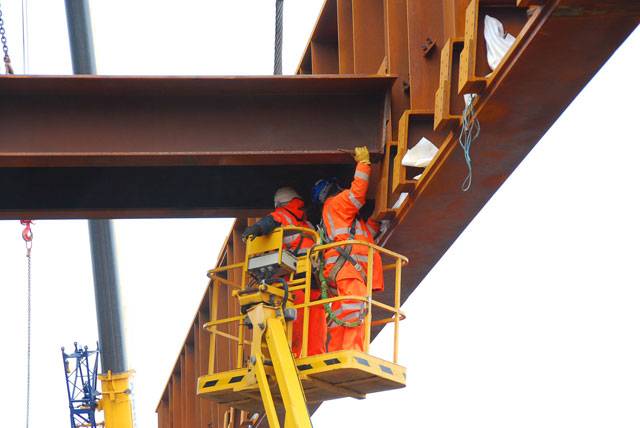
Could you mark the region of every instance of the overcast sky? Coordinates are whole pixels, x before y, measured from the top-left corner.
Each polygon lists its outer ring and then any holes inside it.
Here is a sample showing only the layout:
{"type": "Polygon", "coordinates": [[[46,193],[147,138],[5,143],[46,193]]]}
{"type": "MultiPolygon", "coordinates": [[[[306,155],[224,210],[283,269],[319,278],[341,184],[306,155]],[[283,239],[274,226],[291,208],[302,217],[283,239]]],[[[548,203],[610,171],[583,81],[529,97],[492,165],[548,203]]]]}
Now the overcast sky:
{"type": "MultiPolygon", "coordinates": [[[[640,67],[640,33],[637,29],[523,162],[460,237],[404,306],[410,317],[402,324],[400,361],[409,368],[407,389],[373,395],[363,402],[349,399],[324,404],[314,417],[315,426],[541,427],[637,427],[640,423],[640,341],[640,274],[638,270],[640,231],[639,177],[640,139],[635,129],[640,91],[635,83],[640,67]]],[[[115,226],[130,367],[136,370],[136,414],[139,428],[156,427],[155,408],[206,286],[205,271],[213,266],[231,219],[115,221],[115,226]]],[[[271,0],[197,1],[91,1],[98,72],[102,74],[190,74],[194,75],[271,74],[274,6],[271,0]]],[[[33,333],[32,426],[64,427],[68,425],[68,409],[59,347],[78,341],[91,344],[97,339],[87,227],[85,221],[36,221],[33,257],[33,333]]],[[[18,221],[0,221],[0,359],[5,387],[0,389],[4,427],[24,426],[26,303],[26,261],[18,221]]],[[[71,74],[63,0],[29,0],[28,53],[29,74],[71,74]]],[[[285,7],[284,73],[294,72],[322,2],[318,0],[289,0],[285,7]]],[[[21,0],[2,1],[10,52],[17,72],[22,72],[21,0]]],[[[390,335],[385,331],[374,343],[374,351],[388,356],[390,335]]]]}

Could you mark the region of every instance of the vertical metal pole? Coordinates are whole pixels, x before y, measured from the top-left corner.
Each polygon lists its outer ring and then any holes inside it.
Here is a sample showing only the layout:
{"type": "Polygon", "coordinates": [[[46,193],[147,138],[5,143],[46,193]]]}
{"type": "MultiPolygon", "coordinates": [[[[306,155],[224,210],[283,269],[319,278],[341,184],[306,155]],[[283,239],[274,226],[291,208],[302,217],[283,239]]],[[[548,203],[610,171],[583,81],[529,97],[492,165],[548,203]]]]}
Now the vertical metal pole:
{"type": "Polygon", "coordinates": [[[89,220],[89,230],[92,258],[97,319],[101,354],[102,372],[124,373],[128,370],[125,354],[125,344],[123,330],[118,282],[113,242],[113,234],[111,220],[89,220]]]}
{"type": "MultiPolygon", "coordinates": [[[[123,373],[127,371],[127,367],[117,273],[113,241],[113,234],[111,220],[89,220],[89,231],[93,270],[96,308],[102,367],[103,372],[123,373]]],[[[74,74],[96,74],[96,70],[90,14],[88,0],[65,0],[70,47],[74,74]]]]}
{"type": "Polygon", "coordinates": [[[88,0],[65,0],[70,47],[74,74],[96,74],[96,70],[94,53],[90,14],[88,0]]]}
{"type": "Polygon", "coordinates": [[[275,39],[274,62],[274,75],[282,75],[282,57],[283,35],[283,0],[276,0],[275,32],[275,39]]]}

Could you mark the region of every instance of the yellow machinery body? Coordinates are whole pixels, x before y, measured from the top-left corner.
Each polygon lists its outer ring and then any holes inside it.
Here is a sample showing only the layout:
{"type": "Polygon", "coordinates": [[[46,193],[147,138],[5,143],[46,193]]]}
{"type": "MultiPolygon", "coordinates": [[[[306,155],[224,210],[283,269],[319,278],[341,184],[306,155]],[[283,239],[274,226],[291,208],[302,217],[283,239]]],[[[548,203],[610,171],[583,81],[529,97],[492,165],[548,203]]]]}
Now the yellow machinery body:
{"type": "Polygon", "coordinates": [[[370,243],[352,240],[321,245],[317,233],[311,229],[288,227],[275,229],[271,234],[248,241],[244,262],[218,268],[208,272],[213,286],[211,321],[204,326],[210,333],[209,373],[198,378],[197,392],[200,397],[211,399],[234,408],[253,412],[266,413],[271,428],[281,427],[280,420],[284,419],[284,427],[311,427],[307,404],[345,397],[364,399],[366,394],[405,387],[407,370],[397,363],[398,351],[399,321],[405,317],[400,310],[401,267],[408,261],[405,257],[370,243]],[[364,352],[345,350],[311,356],[307,356],[309,308],[347,299],[347,297],[333,296],[311,302],[310,297],[314,266],[318,267],[323,251],[329,248],[355,244],[368,247],[367,296],[348,296],[349,301],[360,300],[366,304],[364,352]],[[394,270],[394,307],[372,299],[372,268],[375,251],[393,262],[383,265],[383,270],[394,270]],[[389,361],[368,354],[371,328],[388,323],[394,324],[393,358],[389,361]],[[238,349],[236,369],[220,372],[214,369],[216,338],[234,342],[238,349]],[[231,286],[243,315],[218,320],[215,305],[220,286],[231,286]],[[313,238],[317,244],[303,256],[295,257],[283,248],[283,238],[291,234],[303,234],[313,238]],[[303,317],[302,349],[299,358],[294,358],[291,348],[292,321],[296,314],[303,317]],[[236,269],[242,272],[240,284],[227,280],[228,273],[236,269]],[[292,291],[304,292],[303,304],[294,305],[290,295],[292,291]],[[237,335],[231,334],[222,327],[237,324],[237,335]],[[279,280],[264,281],[265,277],[279,280]]]}
{"type": "Polygon", "coordinates": [[[102,397],[99,402],[99,409],[104,411],[104,426],[107,428],[132,428],[134,427],[130,380],[133,375],[133,371],[114,374],[110,371],[105,374],[99,376],[102,388],[102,397]]]}

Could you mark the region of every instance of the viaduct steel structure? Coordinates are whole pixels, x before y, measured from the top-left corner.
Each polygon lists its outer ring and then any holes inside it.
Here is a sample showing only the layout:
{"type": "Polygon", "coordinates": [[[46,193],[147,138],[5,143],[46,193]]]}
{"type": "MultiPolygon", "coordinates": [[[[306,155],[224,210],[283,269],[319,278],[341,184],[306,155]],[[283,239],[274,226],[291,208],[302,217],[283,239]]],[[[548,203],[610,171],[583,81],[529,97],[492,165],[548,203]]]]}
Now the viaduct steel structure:
{"type": "MultiPolygon", "coordinates": [[[[489,199],[614,51],[636,27],[640,19],[640,4],[626,0],[604,2],[584,0],[529,1],[525,0],[326,0],[298,69],[300,79],[309,75],[375,75],[396,77],[385,101],[383,162],[378,166],[378,180],[372,195],[377,198],[377,216],[393,220],[393,227],[386,238],[387,247],[408,256],[411,262],[403,271],[403,301],[410,294],[489,199]],[[466,174],[466,166],[457,140],[464,103],[463,93],[478,93],[475,109],[483,130],[473,148],[474,180],[470,192],[462,193],[459,187],[466,174]],[[486,13],[498,18],[517,40],[496,70],[491,72],[487,62],[482,19],[486,13]],[[440,148],[437,156],[424,171],[401,166],[401,157],[424,135],[440,148]],[[392,208],[403,191],[409,195],[399,207],[392,208]],[[418,181],[412,178],[422,172],[418,181]]],[[[201,327],[215,304],[219,316],[237,316],[228,295],[212,302],[211,291],[207,290],[157,408],[160,427],[204,427],[212,421],[220,426],[237,427],[245,414],[196,399],[193,383],[197,375],[205,370],[209,337],[201,327]]],[[[241,217],[236,223],[218,260],[219,265],[242,261],[244,249],[240,234],[246,223],[241,217]]],[[[216,365],[231,367],[236,356],[235,346],[224,350],[217,346],[216,365]]]]}
{"type": "MultiPolygon", "coordinates": [[[[339,150],[365,144],[380,157],[370,194],[377,200],[376,216],[393,221],[385,240],[388,248],[408,256],[411,262],[403,271],[403,296],[405,300],[514,169],[640,21],[640,4],[633,0],[326,0],[298,69],[298,76],[206,78],[0,77],[0,126],[4,131],[0,141],[0,217],[7,218],[234,216],[238,219],[217,262],[225,265],[241,259],[245,249],[239,235],[246,224],[269,208],[271,192],[294,176],[302,192],[317,178],[326,175],[348,176],[352,168],[350,157],[339,150]],[[474,179],[470,192],[459,190],[467,171],[458,140],[465,93],[478,93],[474,110],[483,130],[473,146],[474,179]],[[483,34],[485,13],[500,19],[516,40],[498,67],[490,73],[483,34]],[[425,170],[402,167],[401,158],[424,135],[440,148],[436,157],[425,170]],[[409,195],[395,207],[401,192],[409,195]]],[[[238,411],[195,398],[195,378],[206,371],[209,336],[202,328],[215,304],[219,315],[235,315],[229,295],[212,302],[210,289],[206,290],[158,406],[159,427],[238,427],[244,416],[238,411]]],[[[235,347],[217,347],[216,366],[223,369],[235,360],[235,347]]]]}

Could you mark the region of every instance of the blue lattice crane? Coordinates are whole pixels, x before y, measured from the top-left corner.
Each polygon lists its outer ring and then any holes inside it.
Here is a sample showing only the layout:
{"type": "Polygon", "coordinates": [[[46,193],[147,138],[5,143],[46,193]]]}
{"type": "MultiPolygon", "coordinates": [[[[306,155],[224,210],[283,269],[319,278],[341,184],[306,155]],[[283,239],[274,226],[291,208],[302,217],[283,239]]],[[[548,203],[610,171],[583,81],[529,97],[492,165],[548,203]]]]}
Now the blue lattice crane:
{"type": "Polygon", "coordinates": [[[89,350],[87,346],[79,346],[75,341],[74,346],[75,350],[71,353],[67,354],[62,346],[62,353],[69,403],[71,428],[89,427],[95,428],[104,424],[96,422],[96,412],[100,393],[97,388],[98,370],[98,362],[99,348],[96,343],[96,350],[89,350]]]}

